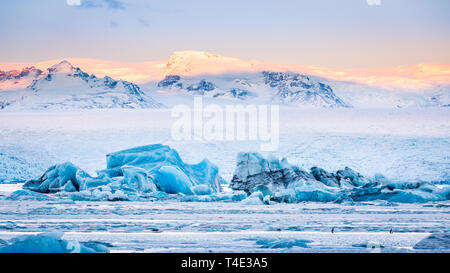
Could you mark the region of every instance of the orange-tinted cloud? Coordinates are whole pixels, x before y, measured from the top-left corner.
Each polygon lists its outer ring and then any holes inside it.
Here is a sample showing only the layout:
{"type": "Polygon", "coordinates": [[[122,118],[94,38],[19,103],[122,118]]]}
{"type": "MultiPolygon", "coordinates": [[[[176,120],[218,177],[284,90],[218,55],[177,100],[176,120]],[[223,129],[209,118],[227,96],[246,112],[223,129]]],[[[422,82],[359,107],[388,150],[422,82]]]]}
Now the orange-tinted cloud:
{"type": "MultiPolygon", "coordinates": [[[[132,62],[119,62],[80,58],[67,58],[73,65],[81,68],[86,72],[94,74],[100,77],[107,75],[116,79],[122,79],[138,83],[143,83],[151,81],[157,81],[169,74],[175,74],[188,76],[205,75],[216,75],[226,73],[252,73],[264,70],[281,71],[289,71],[328,78],[334,80],[356,82],[378,87],[401,89],[424,89],[436,85],[445,85],[450,84],[450,64],[423,64],[377,69],[341,69],[289,64],[273,63],[254,61],[246,61],[239,59],[205,52],[193,51],[183,51],[174,53],[168,61],[132,62]]],[[[37,63],[0,63],[0,70],[21,69],[28,66],[34,66],[40,69],[46,69],[62,60],[51,60],[37,63]]]]}

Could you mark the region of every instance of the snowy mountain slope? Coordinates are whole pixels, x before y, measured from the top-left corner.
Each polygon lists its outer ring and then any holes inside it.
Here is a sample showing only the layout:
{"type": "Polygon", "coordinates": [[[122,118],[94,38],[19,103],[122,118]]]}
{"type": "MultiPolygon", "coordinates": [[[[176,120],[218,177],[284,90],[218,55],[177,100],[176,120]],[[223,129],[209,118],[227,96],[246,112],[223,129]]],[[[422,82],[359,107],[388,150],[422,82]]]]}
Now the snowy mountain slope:
{"type": "Polygon", "coordinates": [[[229,74],[214,77],[210,76],[187,77],[183,77],[179,75],[169,75],[164,79],[158,83],[157,88],[164,91],[175,92],[180,94],[201,95],[209,97],[218,98],[238,99],[242,101],[264,103],[280,103],[285,105],[298,106],[305,106],[329,108],[342,107],[349,107],[344,101],[335,95],[331,87],[321,82],[314,80],[307,76],[294,73],[276,72],[262,71],[264,72],[253,74],[237,74],[233,75],[229,74]]]}
{"type": "Polygon", "coordinates": [[[37,69],[34,67],[27,67],[20,71],[18,70],[4,71],[0,71],[0,91],[5,90],[12,89],[25,88],[31,84],[38,76],[42,74],[42,70],[37,69]]]}
{"type": "Polygon", "coordinates": [[[330,86],[318,81],[314,80],[307,76],[298,74],[278,72],[268,72],[262,72],[264,79],[264,83],[272,88],[277,88],[276,97],[280,99],[281,102],[288,103],[318,106],[326,108],[343,107],[349,107],[346,103],[335,94],[330,86]]]}
{"type": "Polygon", "coordinates": [[[156,88],[160,93],[201,95],[213,98],[230,98],[253,103],[267,103],[272,102],[299,107],[309,106],[330,108],[339,107],[374,108],[433,107],[447,107],[450,103],[450,86],[445,84],[436,85],[432,80],[422,83],[419,79],[426,78],[429,68],[437,67],[433,78],[445,83],[445,66],[421,65],[422,69],[418,70],[413,68],[391,69],[391,78],[388,70],[360,71],[352,78],[350,71],[343,71],[329,74],[320,72],[324,69],[244,61],[238,59],[205,52],[191,51],[180,51],[173,54],[166,65],[165,72],[166,78],[151,88],[156,88]],[[389,86],[370,83],[384,80],[391,80],[397,84],[389,86]],[[414,88],[397,88],[392,86],[401,86],[402,82],[408,82],[407,86],[411,86],[414,79],[417,83],[414,88]],[[348,75],[338,80],[340,74],[348,75]],[[407,74],[399,74],[399,69],[407,74]],[[411,75],[406,73],[411,70],[411,75]]]}
{"type": "Polygon", "coordinates": [[[174,52],[165,66],[164,72],[164,76],[171,75],[177,75],[188,77],[203,75],[216,75],[238,73],[255,73],[264,71],[291,72],[306,75],[324,78],[339,82],[351,82],[369,86],[393,90],[424,90],[428,88],[439,86],[446,86],[450,85],[450,64],[430,63],[403,66],[367,69],[355,69],[333,68],[304,65],[299,64],[277,63],[244,60],[212,53],[192,50],[190,51],[180,51],[174,52]]]}
{"type": "Polygon", "coordinates": [[[359,108],[397,108],[414,107],[418,108],[429,107],[444,107],[450,104],[450,86],[436,86],[431,88],[416,90],[412,90],[386,89],[378,87],[369,86],[364,84],[349,82],[335,81],[321,78],[321,81],[326,84],[330,85],[336,95],[341,98],[351,106],[359,108]]]}
{"type": "Polygon", "coordinates": [[[258,62],[247,62],[237,58],[224,56],[207,52],[197,51],[176,51],[171,56],[166,64],[164,71],[164,76],[172,75],[193,76],[201,75],[206,73],[210,75],[218,75],[230,73],[240,73],[244,72],[247,73],[257,71],[258,62]]]}
{"type": "MultiPolygon", "coordinates": [[[[115,80],[107,76],[103,78],[98,78],[92,74],[90,75],[84,72],[79,68],[73,67],[68,61],[64,61],[51,67],[44,71],[26,72],[25,70],[14,79],[24,83],[34,78],[30,84],[25,88],[2,91],[0,93],[0,109],[21,109],[25,110],[30,109],[34,110],[45,109],[65,110],[70,109],[120,108],[160,108],[164,106],[157,102],[142,91],[138,85],[122,80],[115,80]]],[[[12,80],[5,77],[6,81],[12,80]]]]}
{"type": "Polygon", "coordinates": [[[433,94],[429,99],[430,102],[436,106],[443,107],[450,107],[450,86],[439,86],[433,90],[433,94]]]}
{"type": "Polygon", "coordinates": [[[436,87],[425,90],[392,90],[351,82],[340,82],[314,76],[309,76],[291,72],[277,72],[263,71],[259,73],[226,74],[220,75],[203,75],[191,77],[176,75],[169,75],[152,88],[156,88],[162,94],[199,95],[212,98],[233,99],[248,103],[278,103],[289,106],[298,107],[332,108],[341,107],[370,108],[393,108],[416,107],[448,107],[450,103],[450,86],[444,86],[436,87]]]}

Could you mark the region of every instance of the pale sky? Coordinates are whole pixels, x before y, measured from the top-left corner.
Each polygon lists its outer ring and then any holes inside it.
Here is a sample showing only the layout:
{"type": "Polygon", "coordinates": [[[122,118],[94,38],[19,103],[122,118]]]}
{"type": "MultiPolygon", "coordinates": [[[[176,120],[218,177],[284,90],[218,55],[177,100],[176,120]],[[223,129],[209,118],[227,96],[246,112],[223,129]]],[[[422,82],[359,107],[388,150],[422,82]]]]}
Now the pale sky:
{"type": "Polygon", "coordinates": [[[158,1],[138,0],[80,0],[65,0],[16,0],[2,2],[0,13],[0,62],[32,62],[71,57],[133,62],[159,60],[167,60],[173,51],[194,50],[206,51],[248,60],[253,60],[345,68],[367,68],[428,63],[450,63],[450,1],[444,0],[277,0],[162,0],[158,1]],[[378,1],[381,5],[368,5],[378,1]]]}

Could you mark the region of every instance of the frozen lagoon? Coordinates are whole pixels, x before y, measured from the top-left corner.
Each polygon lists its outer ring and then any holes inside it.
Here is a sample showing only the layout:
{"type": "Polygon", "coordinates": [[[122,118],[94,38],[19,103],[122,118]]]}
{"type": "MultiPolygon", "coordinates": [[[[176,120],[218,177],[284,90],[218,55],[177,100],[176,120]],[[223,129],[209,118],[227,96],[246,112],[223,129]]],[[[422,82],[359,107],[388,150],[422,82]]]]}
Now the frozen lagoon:
{"type": "MultiPolygon", "coordinates": [[[[450,231],[449,202],[421,204],[400,204],[395,206],[371,205],[344,205],[311,203],[244,206],[239,203],[190,203],[171,201],[145,202],[103,202],[9,201],[0,196],[0,240],[6,240],[19,235],[53,231],[65,231],[64,238],[82,241],[93,240],[110,243],[112,252],[140,251],[145,252],[268,252],[371,252],[366,246],[382,245],[381,252],[434,251],[411,249],[415,244],[432,233],[450,231]],[[336,233],[330,233],[334,226],[336,233]]],[[[449,109],[440,109],[359,111],[354,109],[329,111],[303,112],[281,116],[283,126],[280,133],[280,148],[275,154],[280,157],[287,156],[290,162],[305,168],[317,165],[333,171],[348,165],[367,176],[381,173],[394,180],[409,180],[444,181],[450,178],[450,126],[449,109]]],[[[70,161],[91,172],[103,168],[105,154],[127,148],[154,143],[164,143],[178,150],[183,159],[195,164],[205,157],[220,167],[221,175],[229,181],[234,168],[237,152],[257,150],[259,143],[239,142],[174,142],[170,136],[170,113],[158,111],[59,113],[0,113],[0,180],[18,180],[34,178],[44,172],[50,165],[70,161]]],[[[1,185],[2,191],[11,191],[18,185],[1,185]]]]}
{"type": "Polygon", "coordinates": [[[6,240],[21,235],[59,231],[65,233],[63,238],[82,242],[97,241],[109,244],[110,252],[357,252],[450,252],[450,249],[413,249],[414,245],[431,234],[437,232],[450,232],[450,202],[444,202],[421,204],[400,204],[393,206],[383,206],[376,202],[354,205],[311,203],[263,205],[252,205],[244,206],[240,203],[225,203],[221,202],[207,203],[167,201],[147,202],[112,202],[24,201],[18,202],[3,199],[14,187],[4,185],[0,185],[3,190],[0,199],[0,240],[6,240]],[[333,227],[335,232],[331,233],[333,227]]]}

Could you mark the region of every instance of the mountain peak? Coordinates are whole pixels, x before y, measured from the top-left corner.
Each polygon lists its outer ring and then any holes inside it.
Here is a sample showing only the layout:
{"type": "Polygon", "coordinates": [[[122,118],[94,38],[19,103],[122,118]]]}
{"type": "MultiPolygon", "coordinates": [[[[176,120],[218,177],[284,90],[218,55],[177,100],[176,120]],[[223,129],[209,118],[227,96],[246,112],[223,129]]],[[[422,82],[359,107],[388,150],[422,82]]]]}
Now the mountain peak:
{"type": "Polygon", "coordinates": [[[75,69],[75,68],[69,61],[65,60],[64,60],[57,64],[56,64],[49,68],[48,69],[49,72],[54,72],[69,73],[74,71],[75,69]]]}
{"type": "Polygon", "coordinates": [[[166,65],[165,75],[187,75],[210,74],[216,74],[231,71],[239,70],[244,67],[248,68],[252,66],[251,64],[240,59],[201,51],[187,50],[189,51],[177,51],[172,54],[166,65]]]}
{"type": "Polygon", "coordinates": [[[0,71],[0,81],[3,81],[3,83],[0,87],[0,90],[8,89],[21,88],[25,87],[30,84],[32,80],[43,72],[33,66],[30,67],[27,67],[20,70],[0,71]]]}
{"type": "Polygon", "coordinates": [[[170,60],[189,59],[210,59],[208,60],[217,59],[221,60],[226,59],[235,59],[237,58],[227,57],[218,54],[202,51],[190,50],[187,50],[183,51],[176,51],[170,56],[169,61],[170,63],[170,60]]]}

